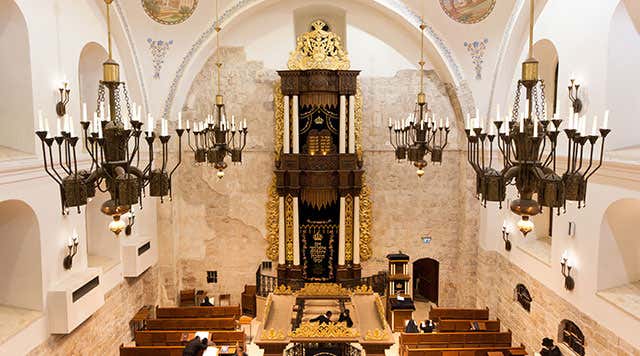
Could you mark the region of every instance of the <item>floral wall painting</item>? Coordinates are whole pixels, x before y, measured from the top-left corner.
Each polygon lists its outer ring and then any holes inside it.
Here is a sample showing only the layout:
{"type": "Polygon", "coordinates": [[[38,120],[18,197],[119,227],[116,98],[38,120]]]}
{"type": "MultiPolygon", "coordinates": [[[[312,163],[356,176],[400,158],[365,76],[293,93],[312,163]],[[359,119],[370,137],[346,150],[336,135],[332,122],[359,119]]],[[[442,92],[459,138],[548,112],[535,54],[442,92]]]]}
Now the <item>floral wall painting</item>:
{"type": "Polygon", "coordinates": [[[154,40],[148,37],[147,41],[149,44],[150,52],[151,52],[154,72],[153,79],[160,79],[160,73],[162,66],[170,48],[173,43],[173,40],[166,41],[160,40],[154,40]]]}
{"type": "Polygon", "coordinates": [[[465,42],[464,45],[471,56],[475,71],[476,75],[475,77],[478,81],[482,79],[482,67],[485,53],[488,42],[489,42],[487,38],[483,40],[477,41],[465,42]]]}
{"type": "Polygon", "coordinates": [[[198,4],[198,0],[142,0],[142,5],[147,15],[155,21],[161,24],[168,25],[173,25],[181,23],[188,19],[194,12],[198,4]]]}
{"type": "Polygon", "coordinates": [[[447,15],[452,19],[460,23],[467,24],[472,24],[480,22],[489,16],[495,7],[496,0],[439,0],[442,8],[447,15]]]}

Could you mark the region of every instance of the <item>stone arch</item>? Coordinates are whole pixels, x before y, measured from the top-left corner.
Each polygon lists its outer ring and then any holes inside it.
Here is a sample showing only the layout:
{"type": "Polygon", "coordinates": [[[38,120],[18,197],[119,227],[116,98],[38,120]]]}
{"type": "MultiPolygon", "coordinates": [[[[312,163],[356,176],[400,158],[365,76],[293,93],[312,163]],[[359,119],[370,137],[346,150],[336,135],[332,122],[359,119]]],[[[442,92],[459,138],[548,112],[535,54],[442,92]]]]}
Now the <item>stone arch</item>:
{"type": "Polygon", "coordinates": [[[34,116],[33,105],[32,76],[30,54],[30,46],[28,28],[24,17],[17,4],[12,0],[0,0],[0,53],[11,53],[11,55],[0,56],[0,76],[3,82],[0,88],[0,96],[4,100],[0,108],[0,140],[2,146],[0,150],[5,151],[7,156],[12,157],[35,153],[34,116]]]}
{"type": "Polygon", "coordinates": [[[544,80],[545,86],[545,93],[548,111],[546,112],[550,115],[557,111],[558,89],[557,77],[559,66],[559,57],[556,47],[552,41],[548,39],[542,39],[534,43],[533,49],[536,57],[540,63],[539,71],[540,79],[544,80]]]}
{"type": "Polygon", "coordinates": [[[439,268],[440,264],[437,260],[430,258],[422,258],[413,262],[413,278],[412,282],[413,288],[413,295],[415,300],[429,301],[438,304],[439,290],[439,268]]]}
{"type": "Polygon", "coordinates": [[[80,97],[79,104],[86,103],[89,115],[89,119],[91,119],[91,113],[96,111],[97,107],[97,87],[100,80],[102,80],[102,64],[108,57],[108,52],[103,46],[95,42],[89,42],[81,50],[78,61],[78,69],[79,93],[80,97]]]}
{"type": "Polygon", "coordinates": [[[522,308],[528,312],[530,312],[531,306],[532,298],[527,287],[523,284],[519,283],[520,284],[517,284],[514,293],[515,291],[515,298],[518,303],[522,306],[522,308]]]}
{"type": "Polygon", "coordinates": [[[583,333],[579,327],[572,321],[565,319],[560,322],[558,332],[558,342],[566,346],[577,355],[581,356],[585,356],[585,338],[583,333]]]}

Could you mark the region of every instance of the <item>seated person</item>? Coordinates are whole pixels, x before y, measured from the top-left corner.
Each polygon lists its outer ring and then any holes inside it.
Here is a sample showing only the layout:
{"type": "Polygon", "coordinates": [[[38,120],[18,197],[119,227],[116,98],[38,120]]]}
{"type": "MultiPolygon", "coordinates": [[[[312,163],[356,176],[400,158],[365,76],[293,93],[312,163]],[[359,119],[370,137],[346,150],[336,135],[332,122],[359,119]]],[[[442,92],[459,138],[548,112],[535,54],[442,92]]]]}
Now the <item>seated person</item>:
{"type": "Polygon", "coordinates": [[[213,306],[215,305],[211,302],[210,297],[205,297],[203,301],[200,305],[201,306],[213,306]]]}
{"type": "Polygon", "coordinates": [[[406,324],[404,332],[407,333],[419,333],[419,331],[418,327],[413,319],[409,319],[411,320],[408,320],[407,324],[406,324]]]}
{"type": "Polygon", "coordinates": [[[207,338],[203,338],[202,341],[199,336],[196,336],[195,338],[189,341],[185,347],[183,352],[183,356],[195,356],[200,355],[202,351],[206,349],[208,346],[208,342],[207,338]]]}
{"type": "Polygon", "coordinates": [[[332,313],[331,311],[327,311],[324,315],[319,315],[318,317],[311,319],[310,318],[310,322],[318,322],[321,324],[330,324],[331,322],[330,318],[331,320],[332,313]]]}
{"type": "Polygon", "coordinates": [[[553,339],[547,338],[545,337],[542,342],[543,350],[542,348],[540,352],[541,356],[562,356],[562,354],[559,348],[555,345],[554,344],[553,339]]]}
{"type": "Polygon", "coordinates": [[[420,325],[420,330],[424,333],[430,333],[434,331],[435,325],[432,320],[424,320],[420,325]]]}
{"type": "Polygon", "coordinates": [[[480,331],[479,323],[476,321],[474,321],[469,324],[471,324],[470,331],[480,331]]]}
{"type": "Polygon", "coordinates": [[[339,317],[338,322],[345,322],[348,328],[349,326],[349,328],[353,327],[353,323],[354,324],[350,316],[350,311],[349,309],[345,309],[344,312],[341,313],[339,317]]]}
{"type": "Polygon", "coordinates": [[[248,356],[248,355],[244,350],[243,346],[241,345],[239,345],[236,349],[236,355],[239,356],[248,356]]]}

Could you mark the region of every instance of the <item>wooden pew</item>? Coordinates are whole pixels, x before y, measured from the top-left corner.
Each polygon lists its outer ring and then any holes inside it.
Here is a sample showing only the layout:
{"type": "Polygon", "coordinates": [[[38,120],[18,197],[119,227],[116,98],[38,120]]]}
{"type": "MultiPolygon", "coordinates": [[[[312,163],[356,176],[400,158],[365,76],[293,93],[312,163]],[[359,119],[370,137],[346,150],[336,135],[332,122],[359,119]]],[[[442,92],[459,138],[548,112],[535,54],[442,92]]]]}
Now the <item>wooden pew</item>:
{"type": "Polygon", "coordinates": [[[429,319],[436,321],[445,320],[489,320],[489,309],[466,309],[448,308],[444,308],[432,307],[429,313],[429,319]]]}
{"type": "Polygon", "coordinates": [[[202,301],[206,295],[206,291],[191,289],[181,290],[179,294],[179,306],[199,306],[202,301]]]}
{"type": "Polygon", "coordinates": [[[523,347],[489,347],[467,348],[433,348],[413,347],[405,345],[400,348],[400,354],[403,356],[492,356],[496,354],[505,356],[528,355],[523,347]]]}
{"type": "Polygon", "coordinates": [[[466,333],[462,332],[446,333],[426,333],[422,334],[414,333],[401,333],[399,342],[401,347],[406,346],[413,347],[436,348],[468,348],[491,347],[511,347],[512,336],[510,331],[506,332],[470,332],[466,333]]]}
{"type": "Polygon", "coordinates": [[[237,320],[241,315],[241,309],[239,305],[235,306],[215,306],[211,307],[205,306],[179,307],[160,307],[156,306],[156,318],[160,319],[169,318],[232,318],[237,320]]]}
{"type": "Polygon", "coordinates": [[[149,330],[236,330],[236,321],[232,318],[163,318],[161,319],[148,319],[146,322],[146,329],[149,330]]]}
{"type": "Polygon", "coordinates": [[[441,320],[438,324],[438,332],[466,332],[470,331],[472,323],[477,322],[480,328],[480,332],[490,331],[491,332],[500,332],[500,320],[448,320],[441,320]]]}
{"type": "MultiPolygon", "coordinates": [[[[182,335],[204,330],[145,330],[135,332],[135,341],[137,346],[179,346],[184,345],[190,340],[184,340],[184,336],[182,335]]],[[[218,345],[234,345],[239,344],[245,347],[245,335],[243,331],[217,331],[209,331],[210,335],[210,341],[212,341],[218,345]]]]}
{"type": "Polygon", "coordinates": [[[120,356],[182,356],[184,348],[184,346],[128,346],[120,345],[120,356]]]}

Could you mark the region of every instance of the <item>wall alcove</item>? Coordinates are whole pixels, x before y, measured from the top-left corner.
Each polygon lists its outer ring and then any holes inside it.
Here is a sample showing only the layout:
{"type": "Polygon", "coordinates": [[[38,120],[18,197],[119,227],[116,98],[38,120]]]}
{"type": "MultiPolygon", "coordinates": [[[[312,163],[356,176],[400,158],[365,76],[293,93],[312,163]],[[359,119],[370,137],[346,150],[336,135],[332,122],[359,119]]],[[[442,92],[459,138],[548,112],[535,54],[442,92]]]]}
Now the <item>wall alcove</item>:
{"type": "Polygon", "coordinates": [[[42,315],[43,302],[40,233],[38,221],[35,213],[29,205],[22,201],[16,200],[0,201],[0,271],[0,286],[0,319],[3,325],[0,329],[0,342],[20,331],[42,315]]]}
{"type": "Polygon", "coordinates": [[[33,101],[30,56],[29,37],[26,22],[18,6],[11,0],[1,0],[0,5],[0,53],[11,53],[11,55],[0,56],[0,73],[3,83],[0,87],[0,97],[4,100],[0,108],[0,154],[0,160],[20,158],[34,154],[35,143],[34,128],[33,101]]]}
{"type": "Polygon", "coordinates": [[[439,287],[439,263],[437,260],[429,258],[422,258],[413,262],[413,295],[415,300],[422,301],[429,301],[438,305],[439,287]]]}

